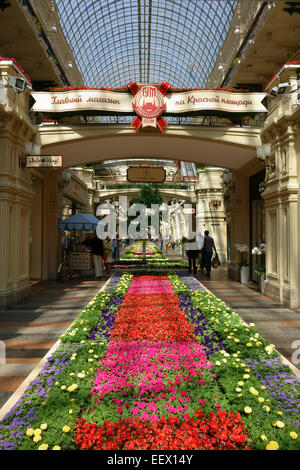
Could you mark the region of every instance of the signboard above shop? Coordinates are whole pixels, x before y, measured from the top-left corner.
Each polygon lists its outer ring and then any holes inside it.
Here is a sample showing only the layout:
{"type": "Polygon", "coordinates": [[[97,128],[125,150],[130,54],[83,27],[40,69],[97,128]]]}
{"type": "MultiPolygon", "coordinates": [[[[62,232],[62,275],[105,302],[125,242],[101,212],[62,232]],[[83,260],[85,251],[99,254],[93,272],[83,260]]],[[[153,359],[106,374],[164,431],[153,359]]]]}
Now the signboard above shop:
{"type": "Polygon", "coordinates": [[[63,165],[63,160],[62,155],[57,155],[53,156],[47,155],[27,155],[26,158],[26,167],[29,168],[61,168],[63,165]]]}
{"type": "Polygon", "coordinates": [[[129,182],[154,183],[161,183],[165,181],[166,177],[166,172],[164,168],[158,167],[148,168],[150,167],[130,167],[127,171],[127,179],[129,182]]]}

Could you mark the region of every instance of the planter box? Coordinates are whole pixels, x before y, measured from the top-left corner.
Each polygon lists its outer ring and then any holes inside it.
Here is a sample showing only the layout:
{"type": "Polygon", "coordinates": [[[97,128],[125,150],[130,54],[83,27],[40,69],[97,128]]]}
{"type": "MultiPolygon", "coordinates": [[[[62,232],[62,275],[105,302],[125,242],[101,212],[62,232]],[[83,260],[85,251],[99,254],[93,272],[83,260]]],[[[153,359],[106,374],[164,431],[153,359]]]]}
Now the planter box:
{"type": "Polygon", "coordinates": [[[240,270],[240,277],[241,281],[239,281],[243,284],[248,284],[249,280],[250,269],[249,266],[242,266],[240,270]]]}

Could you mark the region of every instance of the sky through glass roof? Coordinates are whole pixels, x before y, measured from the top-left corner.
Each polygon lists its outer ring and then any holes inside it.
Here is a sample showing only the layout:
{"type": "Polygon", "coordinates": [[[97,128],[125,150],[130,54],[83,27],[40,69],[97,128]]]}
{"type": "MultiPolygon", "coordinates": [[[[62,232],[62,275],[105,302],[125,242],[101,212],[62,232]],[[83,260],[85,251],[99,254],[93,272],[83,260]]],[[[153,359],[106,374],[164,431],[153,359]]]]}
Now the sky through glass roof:
{"type": "Polygon", "coordinates": [[[57,0],[58,11],[66,37],[73,51],[77,65],[83,76],[86,87],[118,87],[126,85],[132,80],[142,83],[161,83],[164,79],[174,87],[183,88],[204,87],[208,76],[214,65],[219,49],[225,38],[237,1],[215,0],[210,1],[194,0],[57,0]]]}

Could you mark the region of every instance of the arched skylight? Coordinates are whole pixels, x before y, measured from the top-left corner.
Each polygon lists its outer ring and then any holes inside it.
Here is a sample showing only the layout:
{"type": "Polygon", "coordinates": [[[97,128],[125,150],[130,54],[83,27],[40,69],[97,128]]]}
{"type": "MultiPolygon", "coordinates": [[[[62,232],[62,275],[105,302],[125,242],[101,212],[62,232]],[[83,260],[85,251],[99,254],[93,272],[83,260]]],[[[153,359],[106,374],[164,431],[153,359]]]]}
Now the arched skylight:
{"type": "Polygon", "coordinates": [[[86,86],[120,87],[127,84],[132,80],[142,83],[161,83],[164,79],[174,87],[183,88],[204,87],[208,76],[215,62],[218,51],[224,41],[237,1],[215,0],[209,1],[193,0],[57,0],[58,11],[66,37],[72,49],[86,86]]]}

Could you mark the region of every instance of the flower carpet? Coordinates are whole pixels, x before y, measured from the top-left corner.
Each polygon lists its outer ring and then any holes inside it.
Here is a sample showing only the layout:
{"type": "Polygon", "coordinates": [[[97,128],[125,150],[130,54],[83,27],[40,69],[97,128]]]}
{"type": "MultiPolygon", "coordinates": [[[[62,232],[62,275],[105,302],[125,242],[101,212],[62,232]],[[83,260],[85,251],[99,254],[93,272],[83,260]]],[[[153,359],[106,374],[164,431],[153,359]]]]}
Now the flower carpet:
{"type": "MultiPolygon", "coordinates": [[[[137,241],[139,242],[136,242],[122,255],[121,260],[141,260],[143,256],[143,242],[141,241],[137,241]]],[[[157,248],[154,243],[150,242],[151,241],[146,240],[146,244],[145,251],[146,259],[151,260],[166,259],[166,257],[162,252],[162,251],[157,248]]]]}
{"type": "Polygon", "coordinates": [[[85,308],[61,338],[61,344],[49,359],[44,368],[0,424],[0,449],[37,450],[261,450],[300,449],[299,429],[300,393],[299,380],[282,361],[275,348],[258,333],[254,324],[248,325],[229,307],[207,290],[195,279],[187,274],[151,275],[116,274],[85,308]]]}

